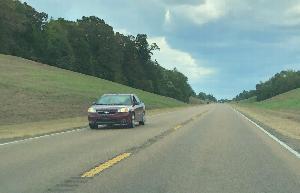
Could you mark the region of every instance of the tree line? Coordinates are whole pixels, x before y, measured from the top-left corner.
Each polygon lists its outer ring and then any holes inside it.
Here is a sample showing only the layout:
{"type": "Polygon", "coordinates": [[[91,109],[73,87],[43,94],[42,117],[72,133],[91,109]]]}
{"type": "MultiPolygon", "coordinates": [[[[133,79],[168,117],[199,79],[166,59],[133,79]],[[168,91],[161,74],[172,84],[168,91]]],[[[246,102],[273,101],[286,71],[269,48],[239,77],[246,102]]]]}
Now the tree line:
{"type": "Polygon", "coordinates": [[[217,102],[217,99],[211,94],[207,94],[203,92],[199,92],[198,95],[194,96],[197,98],[204,101],[215,102],[217,102]]]}
{"type": "Polygon", "coordinates": [[[69,21],[62,18],[55,19],[51,18],[49,19],[47,14],[43,12],[39,12],[29,5],[16,0],[0,0],[0,53],[13,55],[44,63],[61,68],[113,81],[136,88],[188,102],[190,96],[195,95],[195,93],[188,82],[188,78],[176,69],[168,70],[162,67],[158,62],[151,59],[152,53],[160,48],[155,44],[149,44],[147,40],[147,35],[143,34],[138,34],[137,36],[125,35],[114,31],[112,27],[105,23],[105,21],[95,16],[83,17],[75,21],[69,21]]]}
{"type": "Polygon", "coordinates": [[[247,99],[252,97],[256,97],[256,100],[259,101],[265,100],[288,91],[298,88],[300,88],[300,71],[286,70],[284,71],[280,71],[282,72],[276,74],[268,80],[267,81],[258,83],[255,90],[245,91],[245,90],[234,98],[233,100],[237,101],[247,99]]]}

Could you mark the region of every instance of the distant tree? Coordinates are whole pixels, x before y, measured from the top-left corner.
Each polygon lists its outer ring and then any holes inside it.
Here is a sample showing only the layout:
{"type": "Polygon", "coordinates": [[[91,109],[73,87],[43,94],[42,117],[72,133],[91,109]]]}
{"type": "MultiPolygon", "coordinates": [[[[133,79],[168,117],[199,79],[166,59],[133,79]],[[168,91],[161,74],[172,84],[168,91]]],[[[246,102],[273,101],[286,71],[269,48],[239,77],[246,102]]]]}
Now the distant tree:
{"type": "Polygon", "coordinates": [[[282,72],[276,74],[266,82],[260,82],[260,83],[256,85],[257,99],[259,101],[267,99],[282,93],[295,89],[300,87],[300,71],[295,71],[290,70],[286,71],[280,71],[282,72]]]}
{"type": "Polygon", "coordinates": [[[256,96],[256,91],[254,90],[246,91],[244,90],[243,92],[236,96],[233,100],[236,101],[244,100],[252,97],[256,96]]]}
{"type": "Polygon", "coordinates": [[[207,94],[203,92],[199,92],[198,97],[199,99],[203,100],[207,100],[207,94]]]}
{"type": "Polygon", "coordinates": [[[197,96],[198,99],[199,97],[199,99],[208,101],[213,102],[217,102],[217,99],[211,94],[207,94],[203,92],[199,92],[197,96]]]}
{"type": "Polygon", "coordinates": [[[228,99],[221,99],[217,101],[219,102],[217,103],[228,103],[232,101],[228,99]]]}
{"type": "Polygon", "coordinates": [[[234,98],[233,100],[237,101],[247,99],[256,96],[257,101],[261,101],[272,97],[291,90],[298,88],[300,88],[300,71],[286,70],[288,71],[280,71],[282,72],[276,74],[268,80],[264,82],[260,82],[260,83],[256,85],[256,90],[245,91],[245,90],[234,98]]]}

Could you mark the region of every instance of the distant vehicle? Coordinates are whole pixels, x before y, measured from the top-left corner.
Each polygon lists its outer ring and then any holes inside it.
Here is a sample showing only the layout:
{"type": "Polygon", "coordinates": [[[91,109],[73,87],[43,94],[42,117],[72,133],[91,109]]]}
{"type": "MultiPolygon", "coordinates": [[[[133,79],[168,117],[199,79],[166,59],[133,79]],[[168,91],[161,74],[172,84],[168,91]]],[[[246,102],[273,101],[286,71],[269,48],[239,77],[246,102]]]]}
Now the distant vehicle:
{"type": "Polygon", "coordinates": [[[91,129],[96,129],[100,125],[122,125],[127,126],[131,128],[134,128],[137,121],[140,125],[144,125],[146,120],[145,117],[145,107],[144,103],[140,101],[138,97],[134,94],[104,94],[95,102],[93,104],[88,110],[88,117],[89,125],[91,129]]]}

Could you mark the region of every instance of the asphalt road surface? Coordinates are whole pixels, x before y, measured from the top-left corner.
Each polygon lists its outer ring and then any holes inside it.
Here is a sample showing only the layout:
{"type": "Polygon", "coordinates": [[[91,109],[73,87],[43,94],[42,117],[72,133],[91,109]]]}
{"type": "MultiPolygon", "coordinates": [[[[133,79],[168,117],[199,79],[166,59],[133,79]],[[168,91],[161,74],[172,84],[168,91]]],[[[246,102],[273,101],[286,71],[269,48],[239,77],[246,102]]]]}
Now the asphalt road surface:
{"type": "Polygon", "coordinates": [[[72,132],[34,139],[0,146],[0,193],[41,193],[64,192],[91,193],[191,193],[245,193],[263,193],[267,192],[278,193],[300,193],[300,159],[288,151],[227,105],[207,105],[184,109],[177,111],[155,115],[147,118],[148,122],[145,126],[138,126],[133,129],[109,128],[96,130],[84,129],[72,132]]]}

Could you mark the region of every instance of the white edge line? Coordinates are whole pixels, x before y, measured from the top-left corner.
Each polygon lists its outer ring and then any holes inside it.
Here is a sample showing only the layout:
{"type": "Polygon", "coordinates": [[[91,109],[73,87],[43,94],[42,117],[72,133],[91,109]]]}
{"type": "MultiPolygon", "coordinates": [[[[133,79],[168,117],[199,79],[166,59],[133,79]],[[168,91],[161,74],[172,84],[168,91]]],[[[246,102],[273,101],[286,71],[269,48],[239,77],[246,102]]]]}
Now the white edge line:
{"type": "MultiPolygon", "coordinates": [[[[53,136],[58,135],[69,133],[84,130],[82,129],[87,129],[85,126],[84,128],[80,128],[66,131],[59,132],[48,134],[43,135],[34,137],[27,138],[19,140],[12,141],[4,143],[0,143],[0,146],[11,145],[9,144],[14,144],[22,142],[24,142],[36,139],[42,138],[49,137],[53,136]]],[[[161,115],[159,114],[152,114],[154,115],[149,115],[149,117],[155,116],[157,115],[161,115]]],[[[172,111],[168,112],[164,113],[167,114],[174,112],[172,111]]]]}
{"type": "Polygon", "coordinates": [[[236,112],[246,119],[257,127],[266,134],[286,149],[293,154],[298,158],[300,158],[300,153],[293,149],[285,143],[278,139],[278,138],[271,134],[267,131],[264,129],[259,125],[250,119],[242,113],[237,110],[236,109],[232,107],[235,112],[236,112]]]}
{"type": "Polygon", "coordinates": [[[0,146],[6,146],[4,145],[14,144],[22,142],[24,142],[32,140],[41,138],[50,137],[52,136],[64,134],[74,132],[80,131],[88,128],[85,127],[84,128],[80,128],[66,131],[54,133],[44,135],[33,137],[23,139],[9,142],[3,143],[0,144],[0,146]]]}

